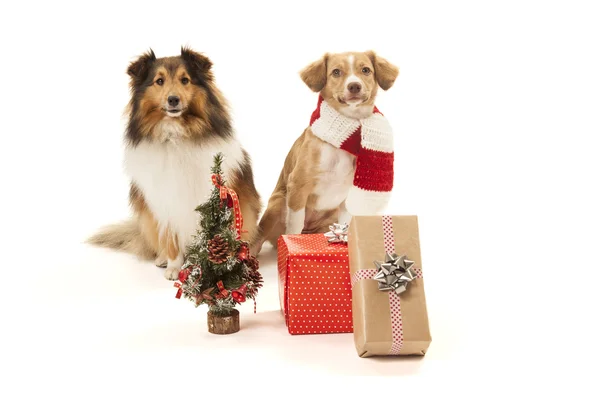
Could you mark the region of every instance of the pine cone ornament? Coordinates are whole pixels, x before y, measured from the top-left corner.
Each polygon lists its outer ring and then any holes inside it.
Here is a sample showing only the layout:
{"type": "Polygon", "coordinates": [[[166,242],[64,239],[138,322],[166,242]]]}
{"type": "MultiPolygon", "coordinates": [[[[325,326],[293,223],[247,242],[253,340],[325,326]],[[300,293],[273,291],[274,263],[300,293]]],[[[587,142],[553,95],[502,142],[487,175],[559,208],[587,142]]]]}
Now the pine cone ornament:
{"type": "Polygon", "coordinates": [[[208,259],[212,262],[216,264],[220,264],[225,262],[228,258],[229,254],[229,248],[228,244],[220,235],[216,235],[214,238],[208,241],[208,259]]]}
{"type": "Polygon", "coordinates": [[[246,263],[248,267],[252,270],[258,270],[259,268],[259,263],[257,259],[253,256],[251,256],[246,259],[246,263]]]}
{"type": "Polygon", "coordinates": [[[254,256],[250,256],[246,261],[246,264],[248,267],[247,273],[245,278],[252,283],[252,291],[248,295],[255,295],[258,288],[262,287],[263,282],[263,278],[259,271],[258,272],[259,266],[259,262],[254,256]]]}

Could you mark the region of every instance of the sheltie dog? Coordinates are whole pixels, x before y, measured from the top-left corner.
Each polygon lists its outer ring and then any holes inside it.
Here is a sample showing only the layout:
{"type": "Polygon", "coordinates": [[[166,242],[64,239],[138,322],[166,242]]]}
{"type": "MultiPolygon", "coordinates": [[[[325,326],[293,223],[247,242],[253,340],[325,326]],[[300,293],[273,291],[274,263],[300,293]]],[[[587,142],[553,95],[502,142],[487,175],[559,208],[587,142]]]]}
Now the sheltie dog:
{"type": "Polygon", "coordinates": [[[263,242],[268,241],[276,248],[278,238],[284,234],[302,234],[327,232],[332,223],[349,223],[352,215],[377,213],[387,205],[393,181],[393,137],[391,127],[374,104],[379,88],[386,91],[392,87],[399,73],[399,68],[371,50],[365,52],[327,53],[304,68],[300,73],[300,77],[310,90],[318,94],[317,108],[306,114],[310,122],[288,152],[277,183],[268,202],[267,208],[259,223],[259,237],[255,241],[255,253],[260,252],[263,242]]]}
{"type": "Polygon", "coordinates": [[[212,71],[212,62],[208,57],[182,46],[180,56],[157,58],[151,49],[128,65],[131,97],[127,109],[128,121],[125,134],[124,170],[130,179],[129,201],[133,216],[127,221],[105,227],[88,239],[88,243],[132,253],[143,259],[154,259],[157,266],[166,267],[164,277],[170,280],[176,280],[185,258],[185,252],[198,228],[199,217],[194,208],[208,199],[212,189],[211,170],[214,155],[220,151],[223,155],[222,172],[227,185],[238,194],[243,220],[242,239],[252,245],[256,235],[258,217],[261,207],[260,197],[255,187],[251,159],[234,134],[226,100],[216,85],[212,71]]]}

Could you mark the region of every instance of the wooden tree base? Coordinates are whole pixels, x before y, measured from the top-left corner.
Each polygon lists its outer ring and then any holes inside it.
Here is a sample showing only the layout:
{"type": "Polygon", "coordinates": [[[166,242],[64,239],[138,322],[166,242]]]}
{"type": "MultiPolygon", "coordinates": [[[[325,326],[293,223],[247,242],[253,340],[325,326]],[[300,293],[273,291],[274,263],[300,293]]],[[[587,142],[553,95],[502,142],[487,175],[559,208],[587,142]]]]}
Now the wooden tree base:
{"type": "Polygon", "coordinates": [[[210,313],[210,310],[207,314],[208,329],[210,333],[217,334],[229,334],[238,332],[240,330],[239,317],[239,310],[234,309],[230,316],[216,316],[210,313]]]}

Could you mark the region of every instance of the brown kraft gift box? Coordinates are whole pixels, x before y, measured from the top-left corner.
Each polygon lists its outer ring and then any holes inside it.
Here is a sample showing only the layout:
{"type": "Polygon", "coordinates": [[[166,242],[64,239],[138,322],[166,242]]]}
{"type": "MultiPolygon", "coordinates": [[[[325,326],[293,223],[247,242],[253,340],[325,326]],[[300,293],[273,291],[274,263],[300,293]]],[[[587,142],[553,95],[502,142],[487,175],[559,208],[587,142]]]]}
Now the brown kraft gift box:
{"type": "Polygon", "coordinates": [[[360,357],[399,355],[425,355],[429,347],[431,340],[422,273],[419,233],[417,216],[354,216],[349,226],[348,239],[348,251],[352,284],[352,308],[354,341],[357,352],[360,357]],[[398,255],[393,260],[386,258],[386,253],[398,255]],[[383,268],[378,268],[375,262],[384,263],[383,268]]]}

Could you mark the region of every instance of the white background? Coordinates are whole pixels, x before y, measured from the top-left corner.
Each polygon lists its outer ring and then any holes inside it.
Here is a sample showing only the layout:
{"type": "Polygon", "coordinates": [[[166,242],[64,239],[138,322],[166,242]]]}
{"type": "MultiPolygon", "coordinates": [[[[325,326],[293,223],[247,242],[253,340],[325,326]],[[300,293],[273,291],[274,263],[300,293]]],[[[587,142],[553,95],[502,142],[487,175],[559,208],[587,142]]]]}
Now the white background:
{"type": "Polygon", "coordinates": [[[397,397],[419,393],[439,399],[450,393],[486,398],[496,395],[569,394],[576,398],[599,396],[594,380],[598,357],[599,205],[600,17],[597,2],[565,1],[343,2],[117,2],[6,2],[0,14],[1,219],[3,251],[1,381],[8,400],[33,394],[80,398],[167,398],[215,395],[231,398],[274,392],[287,397],[309,388],[309,395],[365,391],[363,396],[397,397]],[[177,54],[185,43],[212,58],[217,82],[232,105],[236,132],[253,159],[256,183],[266,205],[289,147],[307,124],[317,99],[300,80],[297,71],[326,52],[372,49],[400,67],[400,76],[391,91],[381,93],[377,102],[396,132],[396,181],[390,213],[419,215],[427,298],[433,342],[425,359],[359,359],[351,335],[290,336],[279,313],[274,255],[267,246],[260,262],[266,281],[254,316],[251,303],[242,307],[242,332],[221,338],[206,333],[205,309],[174,298],[175,290],[162,276],[163,270],[128,256],[80,244],[100,226],[126,218],[128,181],[121,170],[123,111],[128,99],[126,67],[136,56],[151,47],[159,57],[177,54]],[[332,382],[327,375],[387,375],[381,382],[332,382]],[[323,389],[310,388],[320,378],[326,383],[323,389]]]}

